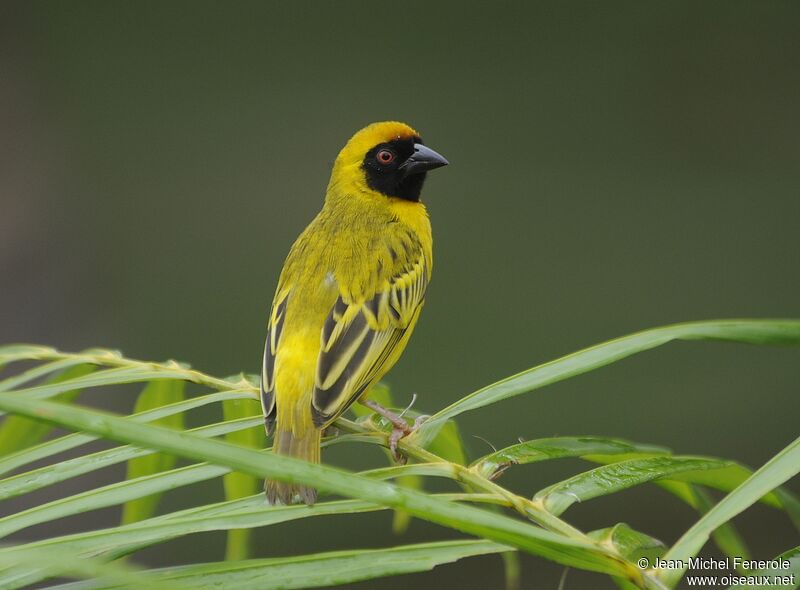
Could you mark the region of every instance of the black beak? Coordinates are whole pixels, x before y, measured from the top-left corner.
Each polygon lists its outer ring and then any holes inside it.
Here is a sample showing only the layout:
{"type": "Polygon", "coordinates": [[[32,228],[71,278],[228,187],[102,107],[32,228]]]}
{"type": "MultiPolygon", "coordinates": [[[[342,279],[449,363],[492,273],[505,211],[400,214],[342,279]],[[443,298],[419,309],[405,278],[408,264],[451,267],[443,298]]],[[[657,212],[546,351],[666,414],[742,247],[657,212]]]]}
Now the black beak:
{"type": "Polygon", "coordinates": [[[449,164],[448,160],[433,150],[421,144],[414,144],[415,152],[398,168],[404,172],[404,177],[425,172],[437,168],[445,166],[449,164]]]}

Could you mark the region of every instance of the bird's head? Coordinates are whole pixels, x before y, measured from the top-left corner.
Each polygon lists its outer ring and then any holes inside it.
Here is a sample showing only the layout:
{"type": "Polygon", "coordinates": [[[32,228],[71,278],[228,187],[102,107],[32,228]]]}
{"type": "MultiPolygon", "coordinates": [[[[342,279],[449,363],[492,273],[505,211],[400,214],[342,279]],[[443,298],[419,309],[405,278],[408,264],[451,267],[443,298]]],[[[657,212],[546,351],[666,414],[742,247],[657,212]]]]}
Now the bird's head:
{"type": "Polygon", "coordinates": [[[393,197],[418,202],[427,171],[449,164],[444,157],[424,145],[416,131],[404,123],[396,122],[381,122],[372,124],[360,130],[351,138],[338,155],[332,172],[330,186],[349,192],[355,191],[377,193],[382,197],[393,197]]]}

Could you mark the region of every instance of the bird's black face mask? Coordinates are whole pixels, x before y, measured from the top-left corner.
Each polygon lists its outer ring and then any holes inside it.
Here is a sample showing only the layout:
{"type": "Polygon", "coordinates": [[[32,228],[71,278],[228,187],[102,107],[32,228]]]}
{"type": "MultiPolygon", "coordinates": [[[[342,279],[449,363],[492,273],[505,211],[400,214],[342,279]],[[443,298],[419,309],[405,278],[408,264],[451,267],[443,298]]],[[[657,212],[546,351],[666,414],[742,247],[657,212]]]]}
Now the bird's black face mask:
{"type": "Polygon", "coordinates": [[[376,145],[366,155],[362,165],[369,188],[388,196],[400,198],[410,201],[419,201],[421,190],[424,183],[427,171],[447,165],[448,161],[435,151],[425,146],[419,136],[406,139],[398,139],[376,145]]]}

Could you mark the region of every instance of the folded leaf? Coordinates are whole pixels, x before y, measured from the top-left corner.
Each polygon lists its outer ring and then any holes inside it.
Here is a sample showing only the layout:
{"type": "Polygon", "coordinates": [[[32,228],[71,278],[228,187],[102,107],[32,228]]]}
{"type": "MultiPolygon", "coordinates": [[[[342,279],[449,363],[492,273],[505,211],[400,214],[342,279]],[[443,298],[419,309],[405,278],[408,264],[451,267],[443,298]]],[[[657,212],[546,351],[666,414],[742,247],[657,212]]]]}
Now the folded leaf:
{"type": "MultiPolygon", "coordinates": [[[[634,454],[657,455],[670,453],[667,448],[634,443],[620,439],[585,436],[586,437],[560,437],[531,440],[507,447],[479,459],[472,464],[471,468],[477,470],[482,476],[492,479],[497,477],[511,465],[523,464],[568,457],[580,457],[588,455],[605,455],[634,454]]],[[[608,461],[618,461],[618,458],[612,458],[608,461]]]]}
{"type": "Polygon", "coordinates": [[[558,516],[574,503],[614,493],[647,482],[670,477],[683,472],[694,472],[727,467],[730,463],[726,461],[701,458],[673,456],[661,456],[642,459],[635,459],[602,466],[575,476],[546,488],[537,493],[534,498],[542,502],[546,510],[558,516]]]}
{"type": "Polygon", "coordinates": [[[662,541],[633,529],[623,522],[612,527],[598,530],[587,533],[590,537],[615,548],[624,557],[632,561],[645,557],[651,560],[655,557],[663,555],[666,550],[666,546],[662,541]]]}

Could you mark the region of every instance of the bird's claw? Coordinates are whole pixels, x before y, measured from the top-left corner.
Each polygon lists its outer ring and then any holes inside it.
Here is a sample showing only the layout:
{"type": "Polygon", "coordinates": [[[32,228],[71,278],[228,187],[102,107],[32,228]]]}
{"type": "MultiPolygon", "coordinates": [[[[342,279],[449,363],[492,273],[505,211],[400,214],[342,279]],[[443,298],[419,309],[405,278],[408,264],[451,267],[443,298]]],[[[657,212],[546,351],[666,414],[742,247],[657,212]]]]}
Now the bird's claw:
{"type": "Polygon", "coordinates": [[[410,427],[406,424],[405,428],[394,428],[389,438],[389,444],[392,455],[395,462],[400,465],[405,465],[407,462],[407,457],[398,451],[398,447],[399,441],[413,433],[431,416],[428,415],[420,415],[415,419],[414,424],[410,427]]]}
{"type": "Polygon", "coordinates": [[[402,429],[394,428],[389,437],[389,446],[394,462],[399,465],[405,465],[407,462],[407,457],[398,451],[398,442],[408,434],[402,429]]]}
{"type": "Polygon", "coordinates": [[[396,463],[404,466],[407,462],[407,457],[398,451],[398,447],[399,441],[416,431],[422,423],[431,416],[421,415],[416,418],[413,425],[409,426],[408,422],[401,415],[397,415],[372,400],[366,400],[362,403],[371,409],[377,414],[384,418],[392,424],[392,431],[389,437],[389,448],[396,463]]]}

